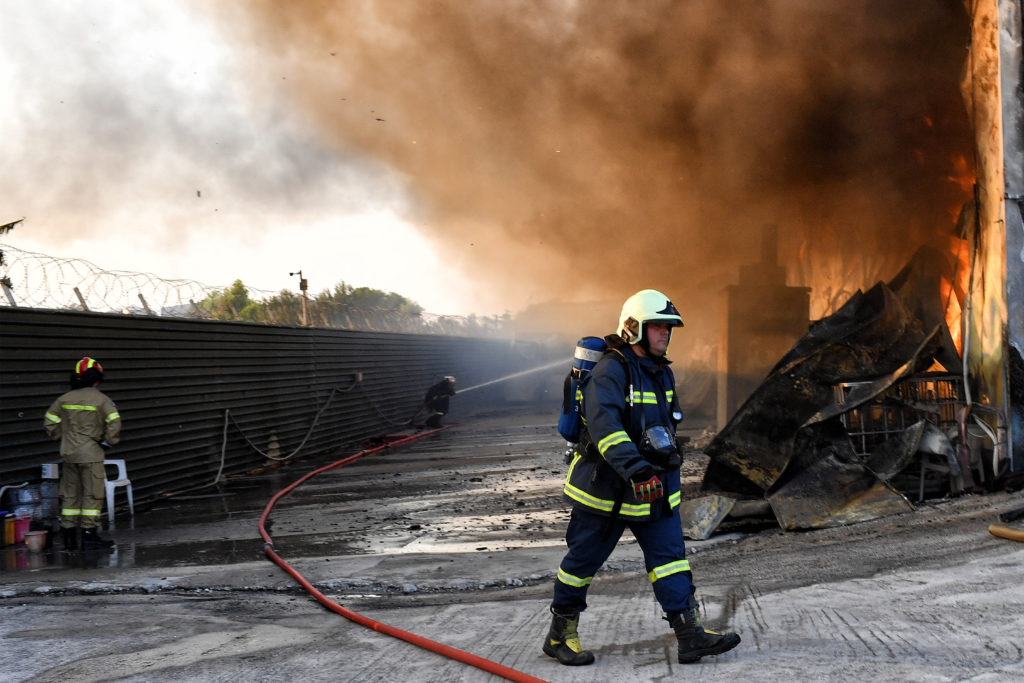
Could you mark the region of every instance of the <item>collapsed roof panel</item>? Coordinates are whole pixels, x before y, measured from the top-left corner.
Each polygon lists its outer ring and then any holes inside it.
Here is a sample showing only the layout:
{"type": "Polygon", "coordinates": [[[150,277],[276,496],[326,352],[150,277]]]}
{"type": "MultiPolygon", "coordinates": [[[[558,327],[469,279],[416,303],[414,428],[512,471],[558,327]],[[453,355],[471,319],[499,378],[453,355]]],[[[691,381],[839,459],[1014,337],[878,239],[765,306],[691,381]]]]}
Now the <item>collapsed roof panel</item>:
{"type": "Polygon", "coordinates": [[[959,366],[942,313],[941,279],[949,276],[948,262],[928,249],[921,249],[891,283],[880,282],[866,292],[858,292],[835,313],[815,323],[771,371],[768,376],[705,449],[711,460],[702,485],[706,492],[738,498],[765,497],[783,529],[814,528],[865,520],[914,508],[889,481],[909,463],[922,442],[923,427],[907,424],[909,435],[896,435],[869,454],[856,451],[840,416],[888,392],[896,383],[928,370],[939,356],[945,365],[959,366]],[[847,393],[837,397],[836,386],[849,385],[847,393]]]}

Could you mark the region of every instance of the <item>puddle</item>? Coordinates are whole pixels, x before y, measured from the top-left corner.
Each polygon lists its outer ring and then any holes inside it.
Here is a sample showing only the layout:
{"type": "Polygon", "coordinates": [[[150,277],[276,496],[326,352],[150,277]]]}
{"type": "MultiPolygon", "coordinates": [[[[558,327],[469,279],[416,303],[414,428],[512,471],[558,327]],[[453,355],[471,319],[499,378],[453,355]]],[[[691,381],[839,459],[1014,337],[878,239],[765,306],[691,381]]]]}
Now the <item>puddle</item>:
{"type": "Polygon", "coordinates": [[[108,550],[97,550],[70,552],[53,549],[37,553],[29,552],[25,546],[3,547],[2,566],[5,571],[107,568],[208,566],[258,561],[265,558],[262,539],[242,539],[159,545],[143,545],[135,543],[120,543],[108,550]]]}

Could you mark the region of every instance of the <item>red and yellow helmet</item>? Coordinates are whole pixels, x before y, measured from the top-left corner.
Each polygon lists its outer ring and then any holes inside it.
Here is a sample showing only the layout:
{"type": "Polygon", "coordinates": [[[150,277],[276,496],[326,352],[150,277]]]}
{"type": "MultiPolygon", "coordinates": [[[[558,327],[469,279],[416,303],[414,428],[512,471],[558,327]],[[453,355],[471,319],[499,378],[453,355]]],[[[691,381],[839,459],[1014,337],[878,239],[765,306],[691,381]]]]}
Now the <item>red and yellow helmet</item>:
{"type": "Polygon", "coordinates": [[[84,357],[76,363],[74,372],[75,376],[80,378],[90,369],[94,369],[102,375],[103,369],[99,362],[89,357],[84,357]]]}

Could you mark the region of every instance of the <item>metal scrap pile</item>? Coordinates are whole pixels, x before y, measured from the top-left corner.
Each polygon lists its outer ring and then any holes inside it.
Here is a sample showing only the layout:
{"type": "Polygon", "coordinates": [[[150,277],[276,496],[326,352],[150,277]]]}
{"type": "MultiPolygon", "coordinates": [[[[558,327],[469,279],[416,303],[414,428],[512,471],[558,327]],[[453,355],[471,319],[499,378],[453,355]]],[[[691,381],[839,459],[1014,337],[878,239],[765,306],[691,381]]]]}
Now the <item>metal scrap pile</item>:
{"type": "Polygon", "coordinates": [[[820,528],[860,521],[914,509],[908,498],[893,485],[893,478],[921,460],[920,451],[932,452],[937,457],[926,459],[956,478],[966,475],[961,449],[955,448],[956,431],[929,417],[934,405],[918,396],[907,407],[924,417],[886,435],[867,450],[856,447],[849,430],[851,418],[860,407],[878,406],[881,397],[898,395],[894,390],[903,382],[918,378],[937,362],[954,375],[963,371],[946,323],[941,288],[943,276],[950,282],[949,264],[941,253],[923,248],[894,279],[857,293],[834,314],[813,324],[704,450],[711,460],[702,487],[707,496],[683,503],[683,526],[690,538],[707,538],[725,517],[770,509],[783,529],[820,528]]]}

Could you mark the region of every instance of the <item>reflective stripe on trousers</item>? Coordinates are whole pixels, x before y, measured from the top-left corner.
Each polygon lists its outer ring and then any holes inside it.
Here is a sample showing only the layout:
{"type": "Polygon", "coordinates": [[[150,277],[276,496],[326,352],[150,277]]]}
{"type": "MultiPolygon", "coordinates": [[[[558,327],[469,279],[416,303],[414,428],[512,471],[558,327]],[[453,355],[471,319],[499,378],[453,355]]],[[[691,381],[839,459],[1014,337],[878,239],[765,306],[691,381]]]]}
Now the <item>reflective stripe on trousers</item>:
{"type": "Polygon", "coordinates": [[[65,528],[81,527],[86,528],[95,528],[99,526],[105,495],[105,478],[103,462],[81,463],[69,463],[65,462],[61,468],[59,491],[62,499],[61,526],[65,528]]]}
{"type": "Polygon", "coordinates": [[[624,530],[628,527],[636,538],[644,555],[645,564],[656,598],[664,611],[681,611],[697,605],[688,562],[685,558],[685,546],[678,513],[675,509],[670,516],[642,522],[619,518],[610,522],[608,517],[594,514],[574,508],[566,533],[566,539],[569,549],[560,566],[555,581],[552,608],[561,613],[576,613],[585,609],[587,591],[595,575],[614,549],[624,530]]]}

